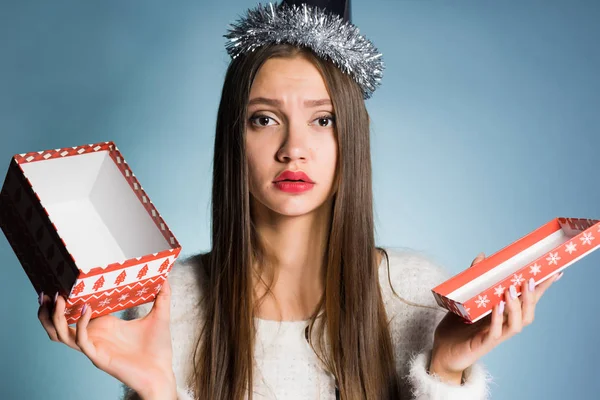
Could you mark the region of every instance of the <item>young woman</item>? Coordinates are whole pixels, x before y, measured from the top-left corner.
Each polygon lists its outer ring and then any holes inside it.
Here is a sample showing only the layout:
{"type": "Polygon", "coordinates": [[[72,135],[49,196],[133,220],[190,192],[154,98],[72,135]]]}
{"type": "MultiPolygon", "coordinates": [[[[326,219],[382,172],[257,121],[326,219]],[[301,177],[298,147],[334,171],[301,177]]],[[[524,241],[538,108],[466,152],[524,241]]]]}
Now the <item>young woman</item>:
{"type": "Polygon", "coordinates": [[[445,314],[435,303],[430,289],[447,278],[444,272],[419,254],[378,249],[374,242],[368,115],[363,101],[374,91],[382,69],[379,58],[367,53],[374,49],[345,21],[333,17],[327,9],[304,6],[259,7],[251,12],[236,29],[253,35],[230,34],[233,58],[226,75],[218,115],[215,141],[212,204],[212,251],[177,263],[154,303],[127,310],[125,321],[108,315],[91,320],[89,307],[74,329],[68,326],[64,317],[65,299],[44,297],[38,316],[51,338],[82,352],[98,367],[125,384],[127,399],[384,399],[471,400],[487,398],[489,377],[477,360],[532,321],[536,303],[553,280],[535,286],[531,281],[507,291],[505,300],[487,318],[469,326],[453,313],[445,314]],[[326,46],[339,39],[358,44],[358,52],[336,53],[326,46]],[[256,36],[265,25],[276,40],[256,36]]]}

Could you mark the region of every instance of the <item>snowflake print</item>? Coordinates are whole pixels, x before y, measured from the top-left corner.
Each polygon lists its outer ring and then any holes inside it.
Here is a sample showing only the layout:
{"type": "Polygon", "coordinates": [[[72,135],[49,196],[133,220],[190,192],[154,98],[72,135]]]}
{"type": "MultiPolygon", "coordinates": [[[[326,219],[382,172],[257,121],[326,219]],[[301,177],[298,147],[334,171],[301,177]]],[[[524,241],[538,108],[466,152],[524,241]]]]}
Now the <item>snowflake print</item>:
{"type": "Polygon", "coordinates": [[[121,295],[118,300],[120,302],[124,301],[125,300],[129,297],[129,294],[126,293],[126,294],[121,295]]]}
{"type": "Polygon", "coordinates": [[[520,286],[521,282],[522,282],[525,280],[522,276],[522,274],[516,275],[518,274],[514,274],[512,279],[511,280],[515,286],[520,286]]]}
{"type": "Polygon", "coordinates": [[[98,304],[102,307],[108,306],[107,305],[109,304],[111,300],[110,298],[107,298],[105,299],[98,304]]]}
{"type": "Polygon", "coordinates": [[[594,238],[590,232],[587,232],[582,235],[584,236],[579,239],[582,240],[582,245],[589,244],[587,245],[591,245],[592,240],[594,240],[594,238]]]}
{"type": "Polygon", "coordinates": [[[494,294],[499,297],[501,297],[503,294],[505,290],[505,288],[501,285],[500,285],[494,289],[495,291],[495,293],[494,294]]]}
{"type": "Polygon", "coordinates": [[[567,252],[570,254],[571,254],[576,251],[576,244],[572,243],[574,242],[569,242],[566,247],[565,250],[567,252]]]}
{"type": "Polygon", "coordinates": [[[550,253],[549,257],[546,258],[547,262],[548,260],[549,265],[553,265],[551,264],[557,265],[559,260],[562,258],[558,256],[558,252],[554,252],[556,253],[550,253]]]}
{"type": "Polygon", "coordinates": [[[145,287],[143,288],[137,292],[137,296],[141,296],[147,292],[149,288],[145,287]]]}
{"type": "Polygon", "coordinates": [[[69,309],[65,309],[64,314],[65,315],[70,315],[72,311],[72,310],[70,307],[69,309]]]}
{"type": "Polygon", "coordinates": [[[536,263],[534,265],[530,266],[530,274],[531,274],[536,277],[537,273],[541,273],[541,266],[536,263]]]}
{"type": "Polygon", "coordinates": [[[485,308],[487,307],[487,303],[491,302],[489,301],[491,300],[487,299],[487,295],[484,295],[483,297],[480,295],[479,295],[477,300],[474,301],[477,303],[478,308],[482,307],[485,308]]]}
{"type": "Polygon", "coordinates": [[[160,283],[155,289],[156,292],[158,293],[161,289],[162,285],[160,283]]]}

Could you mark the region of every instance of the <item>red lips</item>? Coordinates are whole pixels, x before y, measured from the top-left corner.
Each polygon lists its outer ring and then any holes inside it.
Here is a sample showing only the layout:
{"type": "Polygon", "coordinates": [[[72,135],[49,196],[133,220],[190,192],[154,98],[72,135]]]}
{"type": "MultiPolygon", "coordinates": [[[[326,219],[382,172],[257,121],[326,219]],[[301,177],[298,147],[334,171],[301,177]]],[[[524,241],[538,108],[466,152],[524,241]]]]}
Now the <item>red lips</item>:
{"type": "Polygon", "coordinates": [[[300,171],[292,172],[294,171],[287,170],[283,172],[275,179],[274,183],[275,182],[288,181],[301,181],[307,183],[314,183],[304,172],[300,171]]]}

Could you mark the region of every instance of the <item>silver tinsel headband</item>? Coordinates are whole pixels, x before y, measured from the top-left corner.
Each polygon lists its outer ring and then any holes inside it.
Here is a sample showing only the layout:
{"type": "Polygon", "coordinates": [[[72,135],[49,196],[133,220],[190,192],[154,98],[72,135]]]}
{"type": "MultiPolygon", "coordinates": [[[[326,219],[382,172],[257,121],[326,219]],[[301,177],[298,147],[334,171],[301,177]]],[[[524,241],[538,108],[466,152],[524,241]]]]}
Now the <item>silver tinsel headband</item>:
{"type": "Polygon", "coordinates": [[[361,35],[357,26],[343,20],[340,16],[327,12],[320,8],[304,4],[300,7],[283,3],[277,7],[270,3],[266,6],[259,4],[256,8],[248,10],[246,16],[232,25],[225,36],[228,40],[226,50],[233,59],[265,45],[286,43],[301,47],[308,47],[319,57],[332,61],[338,68],[352,77],[361,87],[364,99],[369,99],[380,84],[384,67],[382,56],[371,42],[361,35]]]}

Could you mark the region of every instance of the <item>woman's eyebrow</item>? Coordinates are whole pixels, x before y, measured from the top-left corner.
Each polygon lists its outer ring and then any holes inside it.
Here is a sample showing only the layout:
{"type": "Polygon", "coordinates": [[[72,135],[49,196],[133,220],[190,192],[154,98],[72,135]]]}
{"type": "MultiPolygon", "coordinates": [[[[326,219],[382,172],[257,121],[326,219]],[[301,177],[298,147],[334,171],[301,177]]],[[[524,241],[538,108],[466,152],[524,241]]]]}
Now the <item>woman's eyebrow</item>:
{"type": "Polygon", "coordinates": [[[276,107],[280,107],[282,103],[281,102],[280,100],[261,97],[258,97],[251,99],[248,104],[248,106],[251,106],[255,104],[259,104],[268,105],[276,107]]]}
{"type": "Polygon", "coordinates": [[[330,99],[321,99],[319,100],[308,100],[304,102],[305,107],[309,108],[313,108],[322,106],[327,105],[332,105],[332,103],[330,99]]]}
{"type": "MultiPolygon", "coordinates": [[[[271,99],[263,97],[257,97],[249,100],[248,107],[256,104],[260,104],[267,105],[275,107],[281,107],[282,103],[280,100],[275,99],[271,99]]],[[[320,99],[318,100],[306,100],[303,105],[308,108],[313,108],[322,106],[327,105],[332,105],[331,99],[320,99]]]]}

